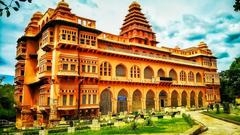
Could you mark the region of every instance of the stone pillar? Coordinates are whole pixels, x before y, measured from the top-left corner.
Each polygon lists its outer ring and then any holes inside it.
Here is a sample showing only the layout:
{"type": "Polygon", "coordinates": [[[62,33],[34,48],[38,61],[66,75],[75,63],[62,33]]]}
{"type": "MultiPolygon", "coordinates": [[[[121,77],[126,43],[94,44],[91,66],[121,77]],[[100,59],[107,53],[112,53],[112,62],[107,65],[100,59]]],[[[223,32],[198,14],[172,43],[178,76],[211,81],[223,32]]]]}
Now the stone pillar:
{"type": "Polygon", "coordinates": [[[170,107],[171,107],[171,94],[169,94],[169,96],[167,98],[167,106],[170,107]]]}
{"type": "Polygon", "coordinates": [[[196,95],[195,98],[195,104],[196,108],[199,108],[198,103],[198,95],[196,95]]]}
{"type": "Polygon", "coordinates": [[[128,103],[128,113],[132,113],[132,96],[129,96],[127,101],[128,103]]]}
{"type": "Polygon", "coordinates": [[[182,98],[182,94],[179,94],[178,99],[178,106],[182,107],[180,106],[182,106],[182,101],[181,103],[182,98]]]}
{"type": "Polygon", "coordinates": [[[115,115],[117,112],[117,101],[114,97],[114,99],[112,99],[112,111],[115,115]]]}
{"type": "Polygon", "coordinates": [[[187,93],[187,107],[190,108],[190,99],[191,101],[190,97],[190,93],[187,93]]]}
{"type": "Polygon", "coordinates": [[[142,110],[146,110],[146,99],[144,98],[142,98],[142,110]]]}
{"type": "Polygon", "coordinates": [[[155,109],[156,111],[160,111],[159,98],[155,98],[155,109]]]}

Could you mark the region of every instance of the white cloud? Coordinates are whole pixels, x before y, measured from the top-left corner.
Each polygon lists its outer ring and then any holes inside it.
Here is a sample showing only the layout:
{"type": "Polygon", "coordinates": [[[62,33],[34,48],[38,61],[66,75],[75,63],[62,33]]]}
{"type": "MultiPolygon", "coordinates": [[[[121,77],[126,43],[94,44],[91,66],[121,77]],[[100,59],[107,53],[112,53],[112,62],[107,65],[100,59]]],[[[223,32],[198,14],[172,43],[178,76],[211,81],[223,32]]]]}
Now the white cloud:
{"type": "MultiPolygon", "coordinates": [[[[157,33],[157,40],[161,42],[158,46],[162,46],[174,47],[177,45],[182,48],[190,47],[197,44],[201,39],[201,33],[204,41],[205,41],[213,51],[216,54],[226,51],[231,55],[226,58],[218,60],[219,68],[221,70],[227,69],[232,60],[239,55],[240,46],[235,41],[231,44],[225,42],[224,40],[231,34],[235,34],[239,32],[240,24],[240,14],[233,12],[233,1],[223,0],[217,2],[213,1],[207,1],[197,0],[191,1],[187,0],[173,1],[169,2],[169,0],[139,0],[139,2],[142,6],[143,12],[157,33]],[[196,40],[190,41],[186,39],[194,39],[194,35],[196,40]],[[231,14],[235,18],[231,19],[231,14]]],[[[68,2],[73,13],[79,16],[85,17],[96,20],[97,24],[97,28],[103,31],[111,33],[118,34],[126,14],[128,13],[128,7],[132,1],[126,0],[91,0],[91,4],[95,4],[98,6],[93,6],[85,5],[77,0],[64,0],[68,2]]],[[[33,4],[22,3],[19,11],[15,13],[9,18],[4,17],[2,18],[5,23],[14,24],[20,29],[10,30],[4,34],[4,39],[11,41],[12,45],[8,43],[0,46],[0,47],[5,46],[0,49],[0,53],[4,54],[8,58],[12,65],[15,63],[15,51],[16,41],[24,31],[24,27],[19,26],[26,26],[34,12],[39,11],[43,13],[50,7],[55,8],[60,0],[39,0],[32,3],[33,4]]],[[[0,64],[1,71],[14,75],[14,66],[2,66],[0,64]]]]}

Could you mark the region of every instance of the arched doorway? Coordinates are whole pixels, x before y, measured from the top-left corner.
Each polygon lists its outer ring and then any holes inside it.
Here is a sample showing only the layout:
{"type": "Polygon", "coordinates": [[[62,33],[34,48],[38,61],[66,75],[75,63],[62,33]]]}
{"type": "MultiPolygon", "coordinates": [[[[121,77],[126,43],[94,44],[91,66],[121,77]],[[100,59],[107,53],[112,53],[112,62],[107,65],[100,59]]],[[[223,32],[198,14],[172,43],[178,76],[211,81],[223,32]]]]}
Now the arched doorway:
{"type": "Polygon", "coordinates": [[[203,107],[203,98],[202,100],[203,96],[203,93],[200,91],[198,95],[198,105],[199,107],[203,107]]]}
{"type": "Polygon", "coordinates": [[[190,95],[190,107],[194,107],[195,105],[195,92],[193,90],[190,95]]]}
{"type": "Polygon", "coordinates": [[[108,88],[107,88],[103,90],[100,96],[100,110],[101,114],[109,114],[107,113],[112,111],[112,94],[108,88]]]}
{"type": "Polygon", "coordinates": [[[140,91],[139,90],[135,90],[133,94],[132,105],[132,110],[133,112],[137,112],[137,111],[142,109],[142,102],[141,98],[142,100],[142,95],[140,91]]]}
{"type": "Polygon", "coordinates": [[[154,99],[155,95],[154,97],[154,92],[151,90],[150,89],[147,93],[146,98],[146,110],[152,110],[152,108],[155,108],[155,103],[154,99]]]}
{"type": "Polygon", "coordinates": [[[166,107],[167,105],[167,95],[166,91],[162,90],[159,95],[159,102],[160,108],[166,107]]]}
{"type": "Polygon", "coordinates": [[[181,98],[182,96],[181,102],[182,106],[185,106],[186,108],[187,104],[187,94],[185,90],[184,92],[183,90],[182,94],[181,98]]]}
{"type": "Polygon", "coordinates": [[[127,100],[128,94],[126,90],[123,89],[119,91],[117,101],[117,110],[118,114],[120,112],[128,111],[127,100]]]}
{"type": "Polygon", "coordinates": [[[178,95],[177,91],[174,90],[171,95],[171,106],[174,107],[178,107],[178,95]]]}

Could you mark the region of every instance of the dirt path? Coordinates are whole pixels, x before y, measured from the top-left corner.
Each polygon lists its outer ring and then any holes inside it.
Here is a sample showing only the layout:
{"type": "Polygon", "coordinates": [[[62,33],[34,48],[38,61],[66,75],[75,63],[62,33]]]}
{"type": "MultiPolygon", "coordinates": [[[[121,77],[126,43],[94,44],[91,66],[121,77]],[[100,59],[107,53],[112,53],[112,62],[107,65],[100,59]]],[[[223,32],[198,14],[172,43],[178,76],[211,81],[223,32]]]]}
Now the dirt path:
{"type": "Polygon", "coordinates": [[[234,124],[224,121],[208,116],[200,113],[199,111],[194,111],[196,112],[188,112],[192,117],[193,118],[202,123],[209,128],[208,129],[206,132],[202,133],[202,135],[240,135],[240,126],[235,124],[234,124]]]}

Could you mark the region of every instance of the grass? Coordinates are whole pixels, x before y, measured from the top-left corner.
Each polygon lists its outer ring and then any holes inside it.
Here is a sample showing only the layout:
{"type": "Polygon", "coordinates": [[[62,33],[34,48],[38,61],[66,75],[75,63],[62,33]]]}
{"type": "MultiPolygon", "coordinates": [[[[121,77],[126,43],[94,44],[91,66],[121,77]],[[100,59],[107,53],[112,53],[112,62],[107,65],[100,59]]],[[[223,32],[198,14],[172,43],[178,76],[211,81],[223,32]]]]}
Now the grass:
{"type": "Polygon", "coordinates": [[[224,110],[220,109],[220,113],[217,114],[216,111],[212,111],[204,112],[203,113],[212,115],[218,117],[227,119],[235,121],[240,122],[240,113],[239,109],[234,109],[231,114],[222,113],[224,112],[222,111],[224,110]]]}
{"type": "MultiPolygon", "coordinates": [[[[97,131],[89,130],[91,129],[83,130],[79,130],[75,132],[75,135],[81,134],[82,135],[89,135],[89,134],[93,135],[97,135],[116,134],[134,134],[153,133],[182,133],[191,127],[190,126],[183,118],[173,118],[171,119],[161,119],[156,122],[153,123],[153,126],[138,125],[136,130],[132,130],[130,124],[127,125],[123,127],[113,127],[115,126],[109,127],[102,127],[101,130],[97,131]]],[[[66,134],[64,133],[60,133],[61,134],[66,134]]],[[[58,134],[59,135],[59,133],[58,134]]]]}

